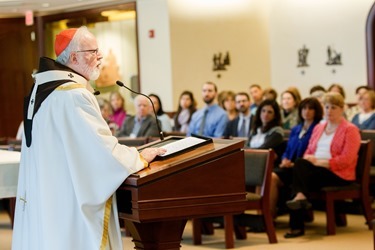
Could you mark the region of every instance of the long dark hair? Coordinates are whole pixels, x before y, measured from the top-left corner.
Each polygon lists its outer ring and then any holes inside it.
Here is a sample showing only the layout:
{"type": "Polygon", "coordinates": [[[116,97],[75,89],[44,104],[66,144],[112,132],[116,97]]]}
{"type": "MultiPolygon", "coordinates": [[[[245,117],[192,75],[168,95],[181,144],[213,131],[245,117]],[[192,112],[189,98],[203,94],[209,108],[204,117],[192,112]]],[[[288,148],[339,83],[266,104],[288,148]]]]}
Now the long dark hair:
{"type": "Polygon", "coordinates": [[[157,116],[163,115],[165,112],[163,110],[162,104],[160,99],[158,95],[154,94],[149,94],[149,97],[154,97],[158,100],[159,104],[159,110],[157,112],[157,116]]]}
{"type": "Polygon", "coordinates": [[[321,104],[316,97],[308,97],[304,99],[303,99],[300,104],[298,108],[298,112],[299,118],[301,122],[304,122],[304,120],[302,116],[302,111],[306,106],[310,108],[311,109],[315,110],[314,121],[315,122],[320,122],[323,117],[323,109],[321,104]]]}
{"type": "Polygon", "coordinates": [[[190,115],[189,120],[188,118],[188,122],[189,124],[192,116],[192,115],[196,110],[196,102],[192,93],[193,92],[185,90],[187,91],[183,91],[180,96],[178,102],[178,106],[176,114],[174,118],[175,126],[175,130],[179,130],[181,128],[181,124],[178,121],[178,117],[182,110],[182,108],[180,105],[180,101],[182,96],[187,95],[191,100],[191,104],[188,108],[190,115]]]}
{"type": "Polygon", "coordinates": [[[281,117],[280,110],[279,106],[276,101],[268,99],[265,100],[261,102],[261,103],[257,109],[254,121],[252,128],[252,133],[255,134],[257,129],[260,127],[263,133],[266,132],[272,128],[277,126],[281,126],[281,117]],[[263,125],[260,117],[262,109],[265,106],[270,106],[273,108],[274,112],[274,119],[264,126],[263,125]]]}

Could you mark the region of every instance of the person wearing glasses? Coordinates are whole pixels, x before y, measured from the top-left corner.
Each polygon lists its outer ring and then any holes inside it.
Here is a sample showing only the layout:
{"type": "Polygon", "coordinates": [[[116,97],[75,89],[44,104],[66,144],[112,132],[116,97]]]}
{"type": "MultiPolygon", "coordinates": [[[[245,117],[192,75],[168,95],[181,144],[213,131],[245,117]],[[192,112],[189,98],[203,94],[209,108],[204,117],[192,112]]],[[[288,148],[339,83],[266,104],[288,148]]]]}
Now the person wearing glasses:
{"type": "Polygon", "coordinates": [[[86,27],[63,30],[56,36],[55,45],[56,60],[44,57],[40,58],[39,71],[34,75],[35,81],[30,94],[25,100],[24,135],[22,142],[21,157],[12,243],[12,249],[48,250],[53,249],[123,249],[116,204],[114,194],[118,188],[129,175],[146,167],[157,155],[165,153],[164,149],[148,148],[139,153],[135,148],[130,148],[119,144],[116,138],[112,135],[107,123],[102,117],[99,106],[88,81],[95,80],[99,77],[102,56],[95,37],[86,27]]]}

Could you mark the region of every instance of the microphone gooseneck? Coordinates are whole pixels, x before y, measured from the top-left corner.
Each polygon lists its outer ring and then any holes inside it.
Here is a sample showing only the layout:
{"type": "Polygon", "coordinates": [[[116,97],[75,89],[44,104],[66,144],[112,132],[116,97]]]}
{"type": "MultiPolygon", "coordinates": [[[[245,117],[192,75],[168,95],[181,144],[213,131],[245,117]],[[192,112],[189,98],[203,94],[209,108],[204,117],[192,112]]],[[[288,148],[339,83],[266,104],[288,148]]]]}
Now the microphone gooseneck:
{"type": "Polygon", "coordinates": [[[159,134],[160,140],[164,140],[164,136],[163,132],[160,127],[159,122],[157,118],[157,115],[155,110],[154,105],[150,97],[142,93],[138,92],[135,91],[126,86],[125,85],[124,83],[118,80],[116,83],[118,86],[123,87],[132,92],[136,94],[141,95],[147,98],[151,103],[153,110],[153,111],[155,118],[157,127],[159,134]]]}

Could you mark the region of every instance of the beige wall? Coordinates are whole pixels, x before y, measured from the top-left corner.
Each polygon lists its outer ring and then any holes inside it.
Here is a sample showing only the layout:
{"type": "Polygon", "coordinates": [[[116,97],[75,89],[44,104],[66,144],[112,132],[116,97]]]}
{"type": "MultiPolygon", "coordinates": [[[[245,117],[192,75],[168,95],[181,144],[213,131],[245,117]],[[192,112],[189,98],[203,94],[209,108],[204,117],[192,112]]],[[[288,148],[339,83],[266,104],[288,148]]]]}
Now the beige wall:
{"type": "Polygon", "coordinates": [[[267,10],[260,1],[239,0],[225,1],[172,0],[168,2],[170,17],[170,30],[173,86],[174,108],[177,106],[179,94],[184,90],[191,90],[195,95],[199,105],[202,106],[200,88],[205,81],[212,81],[217,83],[219,90],[247,91],[250,83],[259,83],[267,86],[270,82],[270,71],[268,25],[267,10]],[[226,71],[220,71],[221,78],[217,77],[218,71],[213,71],[213,57],[215,53],[226,53],[228,50],[230,54],[231,64],[226,71]]]}

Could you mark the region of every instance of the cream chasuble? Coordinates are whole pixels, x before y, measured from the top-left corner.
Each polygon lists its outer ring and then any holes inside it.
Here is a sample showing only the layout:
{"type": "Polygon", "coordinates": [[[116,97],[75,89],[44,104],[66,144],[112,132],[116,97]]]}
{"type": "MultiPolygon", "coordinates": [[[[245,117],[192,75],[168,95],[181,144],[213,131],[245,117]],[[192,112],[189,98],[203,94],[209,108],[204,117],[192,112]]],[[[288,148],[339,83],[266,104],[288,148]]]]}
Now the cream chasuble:
{"type": "Polygon", "coordinates": [[[116,202],[114,193],[121,184],[130,174],[140,170],[146,165],[135,148],[130,148],[119,144],[116,138],[112,136],[109,127],[102,117],[96,99],[92,93],[86,89],[86,82],[80,83],[69,82],[57,87],[44,101],[35,115],[32,122],[32,142],[30,147],[26,146],[25,137],[22,145],[14,228],[12,250],[83,250],[106,249],[123,250],[122,246],[116,202]]]}

